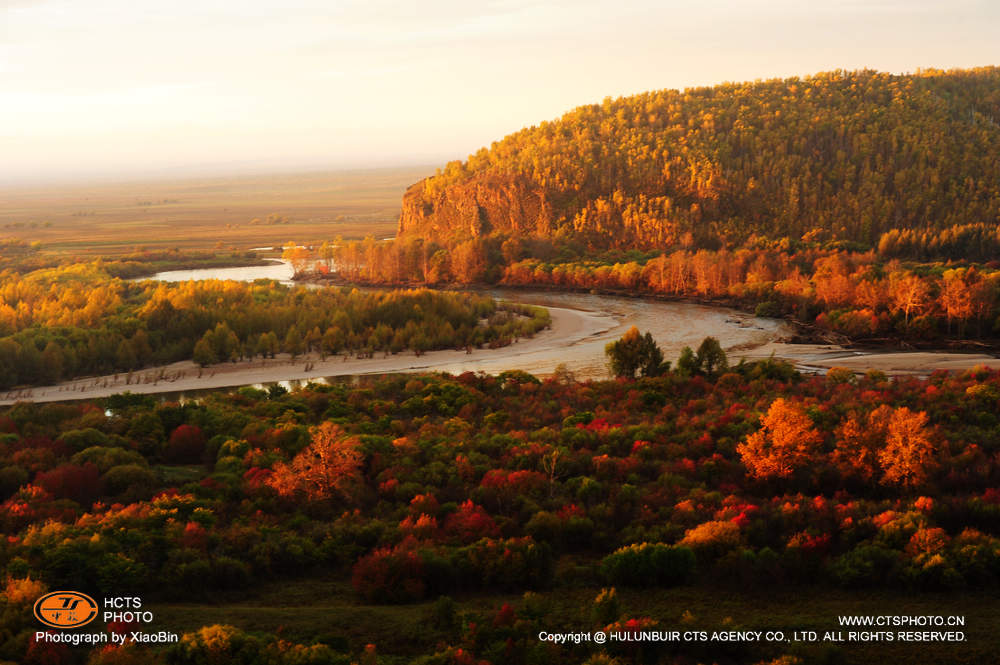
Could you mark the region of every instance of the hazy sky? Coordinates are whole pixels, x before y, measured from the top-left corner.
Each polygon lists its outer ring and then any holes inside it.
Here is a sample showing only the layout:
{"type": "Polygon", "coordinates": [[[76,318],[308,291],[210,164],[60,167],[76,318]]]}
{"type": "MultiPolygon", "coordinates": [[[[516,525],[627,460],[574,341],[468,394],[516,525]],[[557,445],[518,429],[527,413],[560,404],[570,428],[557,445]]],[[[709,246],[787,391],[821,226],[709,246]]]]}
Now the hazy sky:
{"type": "Polygon", "coordinates": [[[1000,4],[995,0],[662,0],[647,2],[581,0],[535,1],[418,0],[0,0],[0,181],[83,175],[174,173],[301,167],[306,168],[434,163],[461,157],[519,128],[553,118],[578,105],[647,90],[867,67],[899,73],[922,67],[962,67],[1000,63],[1000,4]]]}

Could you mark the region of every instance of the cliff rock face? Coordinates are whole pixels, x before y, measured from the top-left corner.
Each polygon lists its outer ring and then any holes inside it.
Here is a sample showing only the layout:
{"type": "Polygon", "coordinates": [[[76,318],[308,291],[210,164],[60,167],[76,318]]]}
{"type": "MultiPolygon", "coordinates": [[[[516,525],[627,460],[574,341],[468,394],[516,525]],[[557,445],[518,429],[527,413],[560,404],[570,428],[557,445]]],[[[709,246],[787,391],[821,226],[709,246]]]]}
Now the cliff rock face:
{"type": "Polygon", "coordinates": [[[456,239],[473,238],[499,231],[515,234],[549,234],[552,230],[553,212],[544,192],[538,190],[528,180],[514,176],[483,175],[446,187],[439,191],[429,192],[425,186],[426,181],[421,181],[411,186],[404,195],[397,235],[456,239]]]}

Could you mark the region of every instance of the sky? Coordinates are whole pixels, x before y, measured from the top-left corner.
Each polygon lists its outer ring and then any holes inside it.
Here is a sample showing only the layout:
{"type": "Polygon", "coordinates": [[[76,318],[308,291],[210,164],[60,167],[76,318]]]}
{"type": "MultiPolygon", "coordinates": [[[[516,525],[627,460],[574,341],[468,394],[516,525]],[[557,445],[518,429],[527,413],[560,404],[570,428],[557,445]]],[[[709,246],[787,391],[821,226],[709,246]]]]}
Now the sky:
{"type": "Polygon", "coordinates": [[[0,183],[29,181],[432,164],[460,159],[518,129],[555,118],[576,106],[649,90],[867,68],[893,72],[1000,64],[1000,4],[994,0],[660,0],[656,1],[552,0],[419,0],[0,0],[0,183]]]}

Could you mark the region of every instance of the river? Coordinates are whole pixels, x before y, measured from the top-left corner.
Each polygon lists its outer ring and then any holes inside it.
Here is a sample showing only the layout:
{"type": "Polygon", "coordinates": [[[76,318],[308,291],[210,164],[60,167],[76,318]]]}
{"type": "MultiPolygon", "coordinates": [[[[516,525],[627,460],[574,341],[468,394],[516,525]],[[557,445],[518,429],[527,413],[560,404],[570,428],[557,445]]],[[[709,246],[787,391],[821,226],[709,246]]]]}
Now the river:
{"type": "MultiPolygon", "coordinates": [[[[873,368],[892,374],[926,375],[936,369],[963,370],[980,364],[1000,368],[1000,360],[984,354],[959,354],[939,352],[878,352],[853,350],[831,345],[791,344],[785,342],[794,332],[789,323],[714,306],[607,295],[496,288],[488,292],[496,298],[544,306],[550,310],[554,322],[550,329],[501,349],[478,349],[470,353],[452,350],[433,351],[417,358],[412,352],[364,359],[342,357],[272,360],[222,364],[201,370],[189,361],[137,372],[132,376],[94,377],[0,395],[0,405],[18,400],[55,401],[101,397],[127,390],[137,393],[163,393],[166,398],[185,398],[206,390],[250,385],[263,386],[282,382],[286,387],[309,381],[342,381],[347,377],[400,372],[437,371],[456,373],[469,371],[494,373],[517,369],[540,375],[550,375],[560,364],[581,379],[601,379],[609,377],[603,348],[633,326],[652,333],[667,359],[676,360],[684,346],[696,347],[706,336],[716,337],[734,362],[774,357],[788,360],[804,371],[823,372],[836,365],[860,372],[873,368]]],[[[171,271],[157,274],[148,279],[175,281],[206,279],[233,279],[247,282],[262,278],[291,283],[291,267],[284,261],[276,261],[272,265],[171,271]]]]}
{"type": "Polygon", "coordinates": [[[276,259],[268,259],[272,262],[268,265],[246,266],[223,268],[206,268],[166,271],[157,273],[151,277],[139,279],[172,282],[215,279],[241,281],[253,281],[257,279],[272,279],[289,285],[293,284],[293,269],[287,261],[276,259]]]}
{"type": "MultiPolygon", "coordinates": [[[[677,357],[685,346],[696,347],[707,336],[715,336],[725,348],[747,351],[791,335],[793,331],[782,321],[756,317],[733,310],[688,303],[670,302],[594,294],[537,291],[497,288],[486,292],[499,299],[544,306],[556,317],[552,331],[538,336],[544,344],[530,343],[537,340],[524,340],[505,349],[458,360],[444,358],[428,363],[427,368],[456,373],[467,371],[499,372],[508,369],[517,369],[549,375],[560,363],[584,378],[604,378],[608,376],[604,354],[604,344],[619,337],[632,325],[653,333],[668,359],[677,357]]],[[[286,261],[276,261],[273,265],[235,268],[182,270],[159,273],[148,279],[175,281],[207,279],[230,279],[245,281],[268,278],[291,284],[292,270],[286,261]]]]}

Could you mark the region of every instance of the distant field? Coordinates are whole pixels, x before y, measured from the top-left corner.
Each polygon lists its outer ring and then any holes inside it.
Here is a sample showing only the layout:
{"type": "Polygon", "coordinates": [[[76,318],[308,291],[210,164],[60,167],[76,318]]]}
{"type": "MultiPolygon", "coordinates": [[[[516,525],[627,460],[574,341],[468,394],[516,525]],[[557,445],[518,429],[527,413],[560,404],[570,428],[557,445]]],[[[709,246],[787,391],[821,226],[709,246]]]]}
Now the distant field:
{"type": "Polygon", "coordinates": [[[212,177],[184,180],[0,188],[0,237],[42,242],[47,250],[78,254],[115,254],[136,248],[241,249],[279,244],[292,240],[308,242],[336,237],[360,238],[370,234],[380,237],[394,235],[402,196],[407,186],[433,172],[433,167],[400,168],[231,177],[212,177]]]}
{"type": "MultiPolygon", "coordinates": [[[[725,657],[746,663],[787,653],[797,654],[807,663],[837,663],[844,665],[906,662],[964,664],[999,662],[994,630],[1000,613],[996,598],[987,594],[906,594],[886,590],[856,591],[794,587],[763,592],[756,588],[740,594],[724,588],[682,587],[650,590],[617,589],[626,616],[650,616],[660,621],[655,630],[781,630],[790,636],[795,631],[840,632],[845,638],[849,629],[837,627],[840,615],[875,614],[908,615],[961,615],[967,618],[965,643],[879,642],[774,644],[744,644],[731,647],[725,657]],[[688,621],[681,617],[685,612],[692,614],[688,621]]],[[[400,605],[369,605],[359,602],[342,576],[322,575],[301,580],[264,583],[246,594],[213,594],[213,602],[197,601],[149,604],[157,619],[157,628],[185,632],[216,623],[231,624],[248,631],[281,632],[285,638],[307,641],[321,635],[327,643],[348,645],[357,650],[374,641],[387,662],[406,662],[449,638],[429,625],[433,602],[400,605]]],[[[588,611],[600,587],[549,590],[541,594],[547,611],[542,627],[551,631],[593,630],[588,611]]],[[[505,601],[519,611],[522,604],[521,594],[479,594],[456,597],[458,612],[491,617],[505,601]]],[[[725,647],[716,646],[714,651],[689,644],[676,650],[701,659],[692,662],[717,662],[725,647]]]]}

